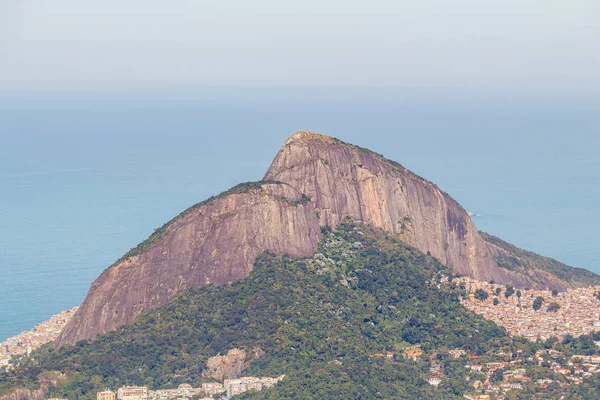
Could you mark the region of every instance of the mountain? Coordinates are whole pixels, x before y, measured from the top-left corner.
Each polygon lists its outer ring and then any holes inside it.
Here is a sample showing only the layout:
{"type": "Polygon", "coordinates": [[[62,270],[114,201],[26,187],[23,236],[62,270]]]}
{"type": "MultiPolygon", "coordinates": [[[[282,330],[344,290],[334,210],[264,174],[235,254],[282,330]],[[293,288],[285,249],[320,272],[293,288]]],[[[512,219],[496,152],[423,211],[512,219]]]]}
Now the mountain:
{"type": "Polygon", "coordinates": [[[560,289],[600,283],[599,276],[587,270],[570,267],[555,260],[522,250],[490,235],[478,232],[462,206],[434,184],[416,175],[399,164],[369,150],[315,132],[299,131],[286,141],[268,170],[264,179],[284,182],[310,197],[315,204],[321,226],[335,226],[343,219],[348,216],[355,220],[400,236],[404,242],[436,257],[443,263],[451,267],[458,273],[483,281],[491,281],[519,287],[560,289]]]}
{"type": "Polygon", "coordinates": [[[498,267],[496,259],[502,252],[499,248],[489,245],[481,239],[465,210],[448,195],[431,183],[417,176],[400,165],[368,150],[347,144],[335,139],[311,132],[297,132],[285,143],[264,178],[282,181],[312,198],[319,213],[319,224],[335,226],[348,215],[353,219],[401,236],[405,242],[433,255],[458,272],[482,280],[492,280],[514,284],[524,283],[520,277],[498,267]]]}
{"type": "Polygon", "coordinates": [[[190,208],[154,232],[148,239],[123,257],[100,275],[92,285],[86,298],[72,320],[64,329],[56,342],[58,346],[83,339],[94,338],[97,334],[112,331],[123,324],[136,318],[145,311],[165,304],[171,301],[174,295],[186,289],[198,287],[208,284],[228,284],[247,276],[251,270],[256,256],[266,250],[298,256],[309,256],[316,250],[321,234],[315,215],[314,205],[290,186],[282,183],[265,181],[261,182],[241,184],[222,194],[190,208]]]}
{"type": "Polygon", "coordinates": [[[568,282],[573,287],[584,287],[599,284],[598,275],[592,272],[582,268],[571,267],[551,258],[542,256],[526,250],[521,249],[494,236],[484,232],[480,232],[481,237],[486,241],[506,251],[502,256],[498,258],[498,265],[503,268],[518,272],[528,276],[534,281],[539,282],[539,277],[548,274],[564,282],[568,282]]]}
{"type": "Polygon", "coordinates": [[[250,275],[230,285],[208,285],[180,293],[171,303],[144,314],[135,321],[92,341],[83,341],[74,346],[64,346],[57,350],[48,346],[36,352],[13,371],[0,374],[0,396],[18,387],[34,390],[40,385],[36,381],[52,371],[64,371],[65,376],[46,397],[93,400],[97,391],[127,385],[148,385],[151,389],[176,387],[185,382],[199,387],[201,382],[212,381],[207,375],[211,359],[235,351],[246,356],[241,369],[244,376],[285,376],[283,382],[275,388],[258,393],[247,393],[243,398],[299,399],[459,399],[470,388],[465,378],[467,358],[444,368],[449,378],[438,389],[431,386],[423,376],[428,367],[403,358],[402,351],[406,346],[419,344],[424,352],[432,353],[441,347],[466,349],[480,355],[510,343],[505,330],[464,308],[459,301],[459,290],[438,284],[442,275],[450,271],[437,260],[407,245],[394,236],[345,219],[336,229],[323,228],[322,238],[316,253],[311,257],[298,258],[267,252],[260,254],[250,275]],[[397,353],[391,358],[375,356],[389,351],[397,353]]]}
{"type": "Polygon", "coordinates": [[[523,254],[488,237],[482,237],[463,208],[447,194],[430,182],[376,153],[318,133],[299,131],[286,141],[261,182],[243,184],[190,208],[153,233],[149,238],[110,267],[94,282],[84,302],[56,342],[56,347],[95,337],[136,319],[144,312],[169,303],[179,292],[209,284],[229,284],[245,277],[249,274],[258,255],[267,250],[293,256],[311,256],[317,248],[323,227],[335,227],[347,217],[397,236],[405,243],[433,256],[457,272],[477,279],[524,287],[562,288],[578,284],[600,283],[600,277],[589,272],[570,268],[559,263],[550,265],[544,262],[528,263],[523,254]]]}

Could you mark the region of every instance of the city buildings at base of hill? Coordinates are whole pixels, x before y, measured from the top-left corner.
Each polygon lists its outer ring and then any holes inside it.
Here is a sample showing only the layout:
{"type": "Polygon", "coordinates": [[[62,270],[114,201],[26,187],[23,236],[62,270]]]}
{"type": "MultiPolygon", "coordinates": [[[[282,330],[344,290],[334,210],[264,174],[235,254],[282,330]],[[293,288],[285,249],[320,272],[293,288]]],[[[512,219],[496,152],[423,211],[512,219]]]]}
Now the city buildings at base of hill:
{"type": "Polygon", "coordinates": [[[210,396],[225,394],[229,398],[251,390],[260,391],[264,389],[273,387],[284,378],[284,375],[275,378],[267,377],[243,377],[235,379],[225,379],[223,383],[217,382],[213,382],[203,383],[201,387],[195,388],[189,384],[183,384],[175,389],[166,389],[150,390],[146,387],[134,386],[124,386],[118,389],[116,393],[108,389],[97,393],[97,400],[158,400],[187,399],[200,397],[213,398],[210,396]]]}
{"type": "Polygon", "coordinates": [[[567,334],[576,338],[582,335],[589,334],[600,330],[600,301],[597,296],[600,291],[600,286],[559,291],[522,289],[513,289],[506,286],[493,283],[477,281],[464,277],[454,279],[451,283],[467,293],[461,302],[465,307],[505,328],[511,336],[520,336],[532,341],[545,340],[551,337],[556,337],[562,340],[567,334]],[[542,298],[540,308],[533,307],[537,298],[542,298]],[[483,291],[487,296],[482,296],[483,291]],[[477,295],[479,290],[479,299],[477,295]]]}
{"type": "Polygon", "coordinates": [[[70,320],[73,315],[77,311],[78,307],[71,308],[73,309],[63,311],[59,314],[53,316],[48,320],[36,325],[33,329],[23,332],[16,336],[7,339],[0,343],[0,369],[7,369],[11,367],[10,361],[13,356],[18,356],[28,354],[45,344],[55,340],[58,336],[63,328],[70,320]]]}

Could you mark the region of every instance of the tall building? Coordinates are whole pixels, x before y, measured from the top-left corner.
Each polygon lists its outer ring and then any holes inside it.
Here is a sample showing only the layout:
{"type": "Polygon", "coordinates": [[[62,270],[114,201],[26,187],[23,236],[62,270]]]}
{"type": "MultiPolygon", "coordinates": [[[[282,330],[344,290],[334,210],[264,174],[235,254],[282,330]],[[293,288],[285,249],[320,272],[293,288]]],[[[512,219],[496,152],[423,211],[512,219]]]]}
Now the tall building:
{"type": "Polygon", "coordinates": [[[107,390],[106,391],[100,392],[97,393],[97,400],[115,400],[115,394],[113,391],[107,390]]]}
{"type": "Polygon", "coordinates": [[[208,383],[203,383],[201,388],[205,391],[206,395],[217,395],[227,391],[221,383],[214,382],[210,382],[208,383]]]}
{"type": "Polygon", "coordinates": [[[127,386],[119,388],[117,392],[117,396],[118,400],[146,400],[148,397],[148,387],[127,386]]]}
{"type": "Polygon", "coordinates": [[[274,386],[284,378],[284,374],[276,378],[265,377],[263,378],[251,377],[244,377],[237,379],[226,379],[223,385],[227,392],[227,396],[230,397],[243,393],[247,391],[252,390],[260,391],[264,388],[269,388],[274,386]]]}

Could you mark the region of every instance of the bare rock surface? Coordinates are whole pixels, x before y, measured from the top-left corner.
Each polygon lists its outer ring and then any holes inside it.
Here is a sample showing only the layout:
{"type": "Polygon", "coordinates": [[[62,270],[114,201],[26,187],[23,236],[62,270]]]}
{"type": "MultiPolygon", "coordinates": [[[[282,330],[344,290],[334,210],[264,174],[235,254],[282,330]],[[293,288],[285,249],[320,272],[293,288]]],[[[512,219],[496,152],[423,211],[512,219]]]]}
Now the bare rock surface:
{"type": "Polygon", "coordinates": [[[265,181],[243,185],[191,208],[158,230],[146,241],[102,273],[92,285],[84,302],[55,343],[57,347],[84,339],[93,339],[99,334],[114,330],[148,310],[167,304],[181,291],[209,284],[224,285],[246,277],[252,269],[256,257],[265,250],[296,256],[310,256],[315,252],[321,237],[320,227],[337,225],[346,217],[398,235],[407,243],[435,257],[458,272],[476,279],[523,287],[569,288],[569,283],[548,272],[533,268],[517,270],[498,267],[498,258],[515,259],[509,251],[484,240],[474,226],[468,214],[458,203],[432,183],[417,176],[400,165],[368,150],[316,133],[300,130],[286,141],[265,175],[265,181]]]}
{"type": "Polygon", "coordinates": [[[501,256],[510,257],[506,251],[482,239],[466,211],[453,199],[435,185],[411,172],[400,165],[373,152],[314,132],[299,131],[286,141],[267,172],[264,178],[284,182],[313,199],[321,226],[335,226],[347,217],[400,236],[402,240],[426,253],[428,252],[459,273],[479,280],[499,282],[520,287],[562,287],[570,285],[549,274],[535,270],[525,274],[498,267],[497,259],[501,256]]]}
{"type": "Polygon", "coordinates": [[[430,253],[459,272],[480,279],[511,280],[508,276],[497,268],[495,257],[497,252],[480,239],[478,233],[464,209],[456,202],[434,185],[376,154],[312,132],[298,132],[287,141],[267,172],[264,178],[282,181],[311,197],[319,214],[319,225],[337,226],[346,216],[353,219],[401,236],[403,240],[425,252],[430,253]]]}
{"type": "Polygon", "coordinates": [[[10,393],[0,397],[0,400],[42,400],[46,399],[50,389],[66,378],[62,373],[55,372],[50,376],[39,376],[39,388],[33,391],[29,389],[18,389],[10,393]]]}
{"type": "Polygon", "coordinates": [[[212,378],[220,381],[224,379],[236,379],[241,376],[244,369],[244,365],[246,358],[246,351],[239,349],[230,349],[227,354],[210,357],[207,361],[206,369],[203,373],[203,376],[212,378]]]}
{"type": "Polygon", "coordinates": [[[228,284],[247,276],[252,269],[255,258],[265,250],[296,256],[308,256],[313,254],[319,243],[321,234],[312,202],[302,200],[301,194],[285,184],[265,184],[259,189],[253,189],[246,193],[232,194],[191,210],[169,224],[161,241],[140,254],[126,258],[104,271],[92,285],[85,300],[56,342],[57,347],[67,343],[72,344],[83,339],[94,339],[98,334],[114,330],[121,325],[136,318],[145,311],[169,303],[177,293],[189,288],[194,288],[209,284],[228,284]]]}

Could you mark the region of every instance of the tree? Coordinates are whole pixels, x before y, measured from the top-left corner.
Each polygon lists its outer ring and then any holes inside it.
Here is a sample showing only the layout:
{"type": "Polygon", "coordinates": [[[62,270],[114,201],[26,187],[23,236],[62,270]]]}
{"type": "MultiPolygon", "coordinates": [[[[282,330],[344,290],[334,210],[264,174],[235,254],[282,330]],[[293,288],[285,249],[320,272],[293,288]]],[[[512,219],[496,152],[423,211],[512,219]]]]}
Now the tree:
{"type": "Polygon", "coordinates": [[[487,292],[485,290],[481,289],[477,289],[474,295],[475,299],[482,301],[487,299],[489,296],[487,292]]]}
{"type": "Polygon", "coordinates": [[[8,371],[0,370],[0,396],[19,387],[37,389],[40,371],[50,372],[58,369],[67,372],[66,381],[58,383],[47,397],[96,400],[96,391],[125,384],[146,385],[153,389],[171,387],[187,382],[201,382],[203,369],[208,357],[236,348],[268,349],[269,357],[256,357],[247,367],[248,376],[275,376],[286,373],[286,382],[265,392],[247,393],[245,399],[273,398],[322,399],[383,398],[442,399],[457,398],[469,390],[464,359],[443,361],[448,380],[438,389],[423,384],[421,364],[398,359],[398,364],[365,356],[394,348],[403,336],[410,343],[419,342],[427,353],[441,347],[473,349],[482,355],[509,341],[504,329],[464,308],[456,299],[454,291],[439,290],[431,283],[445,269],[438,261],[404,245],[396,239],[365,227],[342,224],[323,236],[323,243],[336,243],[340,246],[322,246],[323,256],[334,261],[322,275],[311,270],[320,258],[300,259],[269,253],[259,255],[250,276],[231,285],[217,286],[209,285],[183,293],[167,305],[147,313],[119,332],[57,352],[50,346],[35,351],[35,361],[8,371]],[[357,277],[351,292],[339,281],[349,277],[357,277]],[[364,245],[360,252],[349,252],[358,240],[364,245]],[[340,310],[344,324],[330,314],[331,310],[340,310]],[[344,365],[333,365],[328,362],[341,358],[344,365]]]}
{"type": "Polygon", "coordinates": [[[566,334],[563,340],[563,344],[568,344],[572,343],[575,339],[572,334],[566,334]]]}
{"type": "Polygon", "coordinates": [[[557,337],[554,336],[549,338],[544,342],[544,348],[547,349],[553,348],[555,344],[559,342],[557,337]]]}
{"type": "Polygon", "coordinates": [[[494,298],[493,301],[493,305],[496,306],[499,304],[499,300],[496,298],[494,298]]]}
{"type": "Polygon", "coordinates": [[[490,382],[494,384],[494,383],[498,383],[503,381],[504,377],[503,372],[505,371],[502,369],[496,369],[491,375],[489,379],[490,382]]]}
{"type": "Polygon", "coordinates": [[[516,295],[519,300],[520,300],[520,299],[522,295],[521,291],[519,290],[517,290],[516,295]]]}
{"type": "Polygon", "coordinates": [[[501,290],[500,286],[499,288],[498,286],[495,290],[496,295],[498,296],[500,294],[501,290]]]}
{"type": "Polygon", "coordinates": [[[537,297],[536,297],[533,303],[532,308],[536,311],[540,309],[544,301],[543,297],[539,296],[537,297]]]}
{"type": "Polygon", "coordinates": [[[505,298],[507,298],[507,299],[511,296],[512,296],[514,292],[514,288],[512,286],[508,286],[506,289],[505,294],[505,298]]]}
{"type": "Polygon", "coordinates": [[[554,302],[553,302],[548,306],[547,311],[548,312],[554,312],[558,311],[561,307],[558,303],[554,302]]]}
{"type": "Polygon", "coordinates": [[[558,295],[558,290],[554,289],[553,291],[552,289],[552,296],[555,297],[558,295]]]}

